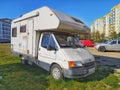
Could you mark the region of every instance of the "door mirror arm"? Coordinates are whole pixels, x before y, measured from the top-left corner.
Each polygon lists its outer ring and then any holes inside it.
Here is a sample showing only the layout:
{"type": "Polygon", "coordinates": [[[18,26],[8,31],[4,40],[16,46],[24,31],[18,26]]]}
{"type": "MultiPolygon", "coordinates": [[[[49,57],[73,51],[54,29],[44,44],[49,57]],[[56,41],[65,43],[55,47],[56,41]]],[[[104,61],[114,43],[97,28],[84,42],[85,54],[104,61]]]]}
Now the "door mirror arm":
{"type": "Polygon", "coordinates": [[[58,50],[57,47],[53,47],[49,45],[47,46],[47,50],[51,51],[52,50],[58,51],[56,50],[58,50]]]}

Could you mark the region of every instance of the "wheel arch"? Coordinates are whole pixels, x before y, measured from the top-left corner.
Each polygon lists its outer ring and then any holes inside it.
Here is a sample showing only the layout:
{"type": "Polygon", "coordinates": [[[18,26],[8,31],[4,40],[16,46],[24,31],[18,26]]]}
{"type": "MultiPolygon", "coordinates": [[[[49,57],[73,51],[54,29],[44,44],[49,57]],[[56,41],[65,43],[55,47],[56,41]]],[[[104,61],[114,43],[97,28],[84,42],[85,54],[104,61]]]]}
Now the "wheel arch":
{"type": "Polygon", "coordinates": [[[54,62],[50,65],[49,74],[51,70],[51,67],[56,64],[62,69],[62,65],[59,64],[55,62],[54,62]]]}
{"type": "Polygon", "coordinates": [[[52,63],[50,67],[49,74],[56,80],[61,80],[64,76],[63,70],[59,64],[54,62],[55,63],[52,63]],[[56,76],[57,75],[55,68],[57,68],[57,70],[58,68],[57,73],[58,71],[59,70],[59,73],[57,79],[56,76]],[[54,71],[55,69],[55,72],[52,71],[54,71]]]}
{"type": "Polygon", "coordinates": [[[105,52],[106,50],[106,46],[102,45],[100,47],[99,45],[98,51],[101,51],[101,48],[105,48],[105,52]]]}

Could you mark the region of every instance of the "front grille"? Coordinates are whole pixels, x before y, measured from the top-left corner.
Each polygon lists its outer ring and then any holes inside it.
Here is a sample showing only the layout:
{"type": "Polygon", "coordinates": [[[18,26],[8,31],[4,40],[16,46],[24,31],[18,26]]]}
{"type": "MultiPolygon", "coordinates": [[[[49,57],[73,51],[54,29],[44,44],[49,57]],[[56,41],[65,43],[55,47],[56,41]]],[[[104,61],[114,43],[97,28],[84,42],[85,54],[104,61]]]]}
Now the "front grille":
{"type": "Polygon", "coordinates": [[[94,61],[92,62],[86,63],[85,62],[84,67],[88,67],[95,66],[95,62],[94,61]]]}
{"type": "Polygon", "coordinates": [[[87,74],[87,69],[85,68],[72,68],[72,75],[75,75],[73,76],[78,75],[83,75],[87,74]]]}

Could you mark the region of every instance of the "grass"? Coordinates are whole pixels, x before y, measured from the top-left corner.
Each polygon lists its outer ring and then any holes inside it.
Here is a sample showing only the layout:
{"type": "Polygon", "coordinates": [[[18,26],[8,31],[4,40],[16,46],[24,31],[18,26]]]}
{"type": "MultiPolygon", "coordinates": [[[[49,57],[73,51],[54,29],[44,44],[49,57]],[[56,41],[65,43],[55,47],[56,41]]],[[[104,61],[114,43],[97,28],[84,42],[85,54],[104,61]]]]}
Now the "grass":
{"type": "Polygon", "coordinates": [[[51,78],[46,71],[45,71],[37,66],[23,65],[19,62],[21,61],[20,58],[13,56],[10,51],[10,45],[8,44],[0,44],[0,75],[4,77],[1,79],[0,80],[0,90],[120,90],[120,84],[119,86],[120,80],[120,73],[115,72],[112,68],[114,67],[106,66],[99,66],[96,68],[96,72],[92,75],[88,77],[80,79],[65,79],[60,81],[56,81],[51,78]]]}

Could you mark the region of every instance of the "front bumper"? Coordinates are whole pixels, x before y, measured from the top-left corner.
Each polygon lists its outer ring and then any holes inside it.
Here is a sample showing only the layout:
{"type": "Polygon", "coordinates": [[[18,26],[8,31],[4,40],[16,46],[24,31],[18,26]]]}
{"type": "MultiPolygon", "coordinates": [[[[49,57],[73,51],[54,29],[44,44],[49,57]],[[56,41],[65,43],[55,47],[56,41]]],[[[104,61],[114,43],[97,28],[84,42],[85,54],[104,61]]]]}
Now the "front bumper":
{"type": "Polygon", "coordinates": [[[99,46],[97,45],[93,47],[96,48],[94,49],[98,50],[99,46]]]}
{"type": "Polygon", "coordinates": [[[64,69],[64,77],[71,78],[80,78],[85,77],[94,73],[95,71],[95,65],[87,67],[79,67],[67,69],[64,69]]]}

